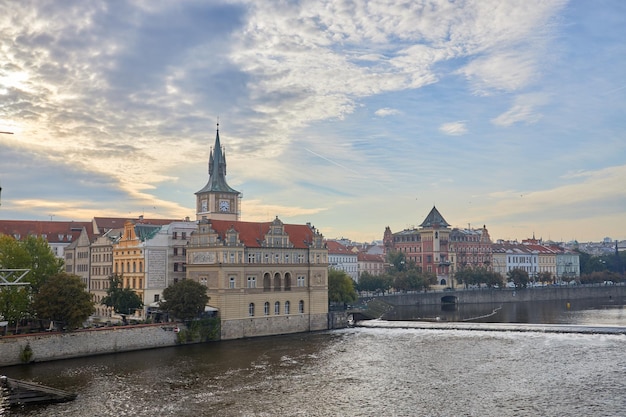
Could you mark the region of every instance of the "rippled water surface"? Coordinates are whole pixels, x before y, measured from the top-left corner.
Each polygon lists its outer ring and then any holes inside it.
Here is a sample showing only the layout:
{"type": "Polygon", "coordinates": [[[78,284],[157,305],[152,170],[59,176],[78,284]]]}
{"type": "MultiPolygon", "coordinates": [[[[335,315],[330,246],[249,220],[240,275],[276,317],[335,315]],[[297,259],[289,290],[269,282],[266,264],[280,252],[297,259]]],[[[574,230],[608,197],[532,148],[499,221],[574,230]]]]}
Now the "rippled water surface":
{"type": "Polygon", "coordinates": [[[4,368],[2,372],[13,378],[26,379],[79,393],[77,400],[64,404],[14,410],[8,415],[31,416],[622,416],[626,414],[626,335],[557,334],[502,332],[368,328],[355,328],[337,331],[222,342],[4,368]]]}

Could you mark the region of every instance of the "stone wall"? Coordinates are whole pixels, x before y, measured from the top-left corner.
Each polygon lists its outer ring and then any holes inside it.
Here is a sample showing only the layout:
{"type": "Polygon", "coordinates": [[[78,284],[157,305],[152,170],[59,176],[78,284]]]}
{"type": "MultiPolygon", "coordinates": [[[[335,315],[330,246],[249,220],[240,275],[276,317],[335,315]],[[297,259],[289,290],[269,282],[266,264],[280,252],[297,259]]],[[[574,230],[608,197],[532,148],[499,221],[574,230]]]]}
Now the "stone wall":
{"type": "Polygon", "coordinates": [[[324,330],[328,329],[328,314],[323,314],[276,316],[253,317],[242,319],[222,320],[221,327],[221,340],[227,340],[254,337],[324,330]]]}
{"type": "Polygon", "coordinates": [[[175,327],[182,327],[182,324],[154,324],[151,325],[124,326],[85,330],[72,332],[9,336],[0,337],[0,366],[16,365],[22,363],[20,356],[23,349],[29,344],[32,351],[31,361],[38,362],[126,351],[172,346],[177,345],[177,333],[174,331],[175,327]]]}
{"type": "MultiPolygon", "coordinates": [[[[397,294],[373,298],[392,305],[441,305],[443,297],[456,297],[456,302],[460,304],[495,303],[537,301],[566,300],[602,298],[616,302],[626,299],[626,285],[601,285],[597,286],[577,286],[545,287],[522,289],[484,289],[453,291],[434,291],[423,293],[397,294]]],[[[367,298],[360,301],[370,301],[372,298],[367,298]]]]}

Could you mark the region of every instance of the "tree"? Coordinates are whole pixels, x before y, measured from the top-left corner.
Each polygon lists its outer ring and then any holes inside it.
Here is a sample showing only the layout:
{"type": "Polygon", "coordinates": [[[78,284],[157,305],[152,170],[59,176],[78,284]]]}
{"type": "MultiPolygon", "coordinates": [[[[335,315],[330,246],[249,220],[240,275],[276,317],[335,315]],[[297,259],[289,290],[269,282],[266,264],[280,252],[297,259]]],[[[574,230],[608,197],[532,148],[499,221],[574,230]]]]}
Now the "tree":
{"type": "Polygon", "coordinates": [[[6,287],[0,287],[0,319],[4,318],[8,322],[15,325],[16,331],[20,320],[28,316],[30,311],[30,301],[28,288],[24,286],[8,286],[6,287]]]}
{"type": "Polygon", "coordinates": [[[553,277],[551,272],[547,271],[541,271],[537,276],[537,280],[542,283],[549,283],[553,282],[553,277]]]}
{"type": "Polygon", "coordinates": [[[94,304],[92,300],[92,295],[86,291],[86,287],[80,277],[63,273],[50,276],[34,296],[33,305],[36,312],[39,318],[61,322],[71,329],[79,327],[94,311],[94,304]]]}
{"type": "Polygon", "coordinates": [[[203,312],[208,301],[207,291],[207,287],[193,280],[184,279],[167,287],[163,292],[164,301],[161,302],[161,308],[165,311],[169,313],[174,317],[183,320],[189,320],[197,317],[203,312]]]}
{"type": "Polygon", "coordinates": [[[516,268],[507,272],[507,276],[508,280],[513,282],[516,287],[523,288],[527,287],[529,281],[529,277],[528,272],[522,269],[516,268]]]}
{"type": "Polygon", "coordinates": [[[41,285],[45,282],[48,277],[62,272],[63,268],[63,261],[55,257],[46,240],[41,237],[27,236],[24,241],[17,241],[12,236],[4,235],[0,235],[0,267],[7,269],[31,269],[25,278],[25,282],[29,282],[34,293],[36,293],[41,285]]]}
{"type": "Polygon", "coordinates": [[[387,254],[387,262],[389,265],[389,272],[392,274],[396,272],[400,272],[406,269],[407,267],[406,261],[406,257],[404,253],[399,251],[392,251],[387,254]]]}
{"type": "Polygon", "coordinates": [[[354,287],[354,281],[343,271],[334,269],[330,269],[328,275],[329,285],[328,289],[329,295],[329,301],[333,302],[350,303],[356,301],[358,297],[354,287]]]}
{"type": "Polygon", "coordinates": [[[387,274],[383,275],[377,275],[375,276],[365,272],[359,277],[358,289],[362,291],[366,291],[375,292],[380,291],[384,293],[385,292],[390,289],[393,283],[393,279],[392,276],[387,274]]]}
{"type": "Polygon", "coordinates": [[[52,251],[47,241],[41,237],[27,236],[21,243],[23,247],[30,255],[30,265],[28,266],[31,270],[28,276],[28,280],[31,284],[32,290],[36,293],[49,277],[63,272],[64,263],[62,259],[57,258],[52,251]]]}
{"type": "Polygon", "coordinates": [[[126,316],[132,314],[130,313],[143,307],[143,302],[136,292],[130,288],[123,288],[123,276],[116,274],[109,276],[109,287],[107,290],[107,295],[101,300],[101,304],[112,307],[116,313],[120,314],[126,323],[126,316]]]}
{"type": "Polygon", "coordinates": [[[27,250],[15,239],[11,236],[5,235],[0,235],[0,268],[7,269],[26,269],[30,268],[31,264],[30,256],[27,250]]]}

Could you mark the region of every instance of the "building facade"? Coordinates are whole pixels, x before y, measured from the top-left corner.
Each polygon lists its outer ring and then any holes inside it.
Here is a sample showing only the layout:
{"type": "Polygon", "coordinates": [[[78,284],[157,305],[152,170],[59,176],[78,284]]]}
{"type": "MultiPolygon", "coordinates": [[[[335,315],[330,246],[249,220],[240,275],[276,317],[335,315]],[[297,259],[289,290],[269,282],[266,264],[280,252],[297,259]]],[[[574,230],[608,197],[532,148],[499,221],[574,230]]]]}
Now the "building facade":
{"type": "Polygon", "coordinates": [[[207,286],[209,309],[216,311],[221,323],[221,339],[231,339],[328,329],[328,252],[321,234],[309,224],[303,225],[284,224],[277,216],[273,222],[245,222],[239,220],[241,194],[226,183],[226,162],[218,131],[209,159],[209,179],[205,187],[195,193],[198,223],[197,230],[193,232],[186,250],[186,277],[207,286]]]}
{"type": "Polygon", "coordinates": [[[327,240],[326,244],[328,251],[328,260],[329,268],[332,268],[336,270],[345,272],[353,281],[358,283],[358,254],[348,249],[348,247],[339,242],[332,240],[327,240]]]}

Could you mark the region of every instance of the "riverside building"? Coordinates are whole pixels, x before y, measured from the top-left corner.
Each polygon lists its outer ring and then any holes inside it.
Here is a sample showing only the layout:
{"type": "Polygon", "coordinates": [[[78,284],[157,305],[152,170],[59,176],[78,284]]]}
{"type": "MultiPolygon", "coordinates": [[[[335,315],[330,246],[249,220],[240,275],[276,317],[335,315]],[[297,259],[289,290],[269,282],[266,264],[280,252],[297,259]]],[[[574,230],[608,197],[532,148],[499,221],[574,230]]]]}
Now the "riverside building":
{"type": "Polygon", "coordinates": [[[210,151],[208,183],[196,194],[197,228],[191,235],[186,252],[187,258],[186,265],[187,277],[206,286],[209,299],[207,308],[217,313],[221,323],[221,339],[230,339],[321,330],[328,328],[328,252],[322,235],[311,225],[285,224],[277,217],[271,222],[247,222],[239,220],[241,194],[226,183],[226,161],[217,130],[214,148],[210,151]]]}

